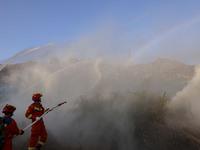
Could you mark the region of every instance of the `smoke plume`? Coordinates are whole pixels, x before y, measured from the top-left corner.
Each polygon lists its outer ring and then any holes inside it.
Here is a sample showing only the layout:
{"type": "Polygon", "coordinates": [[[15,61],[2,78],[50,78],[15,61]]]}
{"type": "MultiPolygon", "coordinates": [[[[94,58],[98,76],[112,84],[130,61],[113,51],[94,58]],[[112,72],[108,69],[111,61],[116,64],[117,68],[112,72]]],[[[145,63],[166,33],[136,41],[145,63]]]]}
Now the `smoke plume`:
{"type": "MultiPolygon", "coordinates": [[[[200,70],[197,67],[196,75],[183,90],[176,95],[171,102],[169,97],[166,93],[172,89],[175,94],[179,90],[172,86],[175,85],[174,80],[171,81],[171,86],[157,77],[151,79],[146,75],[137,74],[130,64],[125,61],[124,63],[112,64],[107,63],[103,57],[91,59],[80,57],[71,57],[75,55],[69,51],[56,55],[59,56],[62,54],[62,59],[52,58],[47,61],[31,61],[16,65],[14,69],[8,72],[1,85],[6,90],[6,94],[1,91],[1,109],[8,103],[16,106],[17,108],[13,117],[16,121],[21,130],[32,122],[25,117],[25,113],[29,105],[33,102],[31,99],[33,93],[40,92],[43,94],[42,103],[45,108],[52,107],[63,101],[67,101],[67,103],[57,108],[44,117],[44,120],[48,134],[46,149],[68,149],[72,150],[76,149],[85,150],[133,150],[131,149],[141,150],[194,149],[200,146],[196,132],[190,128],[184,129],[178,127],[172,124],[174,117],[170,117],[174,113],[168,105],[174,104],[177,106],[185,105],[190,106],[186,103],[190,102],[192,113],[198,113],[198,103],[197,99],[199,95],[197,91],[198,89],[199,74],[200,70]],[[181,143],[185,140],[189,140],[185,146],[181,143]]],[[[13,142],[15,149],[27,149],[30,135],[30,129],[22,136],[16,137],[13,142]]],[[[35,58],[42,53],[38,52],[31,55],[35,58]]],[[[176,115],[176,116],[184,118],[186,116],[176,115]]],[[[44,54],[49,51],[46,48],[44,54]]],[[[6,67],[1,71],[5,71],[6,67]]]]}

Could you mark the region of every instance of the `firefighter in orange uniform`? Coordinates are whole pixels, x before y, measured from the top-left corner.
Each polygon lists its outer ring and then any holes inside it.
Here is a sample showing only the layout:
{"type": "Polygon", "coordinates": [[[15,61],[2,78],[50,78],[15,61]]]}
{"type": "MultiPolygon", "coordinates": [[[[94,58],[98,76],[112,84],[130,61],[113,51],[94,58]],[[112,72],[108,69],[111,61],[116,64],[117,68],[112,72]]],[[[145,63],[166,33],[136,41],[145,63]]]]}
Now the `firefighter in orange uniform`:
{"type": "Polygon", "coordinates": [[[26,112],[25,116],[29,119],[33,119],[32,120],[33,123],[36,119],[37,121],[36,123],[32,125],[31,134],[29,145],[29,146],[28,150],[36,150],[34,149],[40,150],[43,145],[44,145],[47,138],[47,134],[44,123],[42,117],[40,120],[40,116],[45,112],[44,108],[41,103],[41,99],[42,95],[41,93],[35,93],[34,95],[33,93],[32,100],[35,102],[29,106],[27,111],[26,112]],[[40,138],[39,143],[38,140],[39,136],[40,138]]]}
{"type": "Polygon", "coordinates": [[[5,132],[6,138],[6,142],[3,148],[3,150],[12,150],[12,138],[15,136],[13,135],[17,135],[21,134],[21,136],[24,132],[23,130],[19,130],[19,129],[14,119],[10,118],[12,117],[14,112],[16,109],[16,107],[11,105],[7,104],[4,108],[2,112],[3,113],[5,114],[3,118],[4,119],[3,123],[4,121],[5,132]]]}

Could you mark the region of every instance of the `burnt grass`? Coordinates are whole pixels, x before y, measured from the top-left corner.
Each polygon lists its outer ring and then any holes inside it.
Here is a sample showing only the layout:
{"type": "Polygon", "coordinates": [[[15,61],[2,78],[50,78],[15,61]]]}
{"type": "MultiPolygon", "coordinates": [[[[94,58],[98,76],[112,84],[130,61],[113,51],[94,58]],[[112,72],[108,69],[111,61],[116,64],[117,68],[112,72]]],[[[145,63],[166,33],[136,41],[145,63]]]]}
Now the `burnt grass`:
{"type": "MultiPolygon", "coordinates": [[[[59,150],[132,150],[200,150],[200,127],[196,126],[192,121],[192,114],[188,114],[187,110],[183,110],[182,113],[178,113],[169,109],[168,105],[170,100],[165,93],[160,96],[156,94],[141,92],[128,92],[125,94],[121,94],[118,92],[113,92],[109,98],[105,98],[98,94],[89,98],[82,96],[76,103],[76,107],[71,110],[75,115],[73,123],[71,127],[72,132],[70,133],[64,131],[61,139],[57,139],[50,133],[54,131],[48,131],[48,138],[46,144],[43,149],[48,150],[58,149],[59,150]],[[86,131],[81,129],[86,123],[89,127],[90,134],[87,134],[88,130],[86,131]],[[60,141],[66,141],[61,143],[60,141]]],[[[25,139],[20,142],[14,141],[14,149],[19,150],[27,149],[28,145],[28,139],[25,139]]]]}

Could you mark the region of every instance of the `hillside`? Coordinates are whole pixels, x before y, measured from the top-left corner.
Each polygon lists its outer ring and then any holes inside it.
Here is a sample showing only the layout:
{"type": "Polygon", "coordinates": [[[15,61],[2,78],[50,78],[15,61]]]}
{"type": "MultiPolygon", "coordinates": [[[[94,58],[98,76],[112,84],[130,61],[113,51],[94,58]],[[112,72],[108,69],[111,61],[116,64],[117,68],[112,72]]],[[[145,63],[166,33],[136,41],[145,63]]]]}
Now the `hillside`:
{"type": "Polygon", "coordinates": [[[194,75],[194,66],[187,65],[183,63],[173,60],[158,58],[153,62],[148,64],[144,64],[136,65],[132,67],[133,75],[138,76],[145,78],[150,78],[154,77],[163,79],[168,80],[186,80],[184,81],[191,79],[194,75]]]}
{"type": "MultiPolygon", "coordinates": [[[[125,69],[130,71],[132,76],[139,77],[142,79],[154,78],[158,78],[166,80],[184,80],[186,81],[191,79],[194,75],[194,67],[196,66],[187,65],[183,63],[179,62],[175,60],[171,60],[162,58],[157,58],[154,62],[146,64],[141,64],[128,66],[125,69]]],[[[7,65],[4,69],[0,71],[0,76],[8,75],[8,74],[13,72],[14,71],[20,70],[25,68],[30,67],[33,65],[46,65],[44,64],[52,65],[58,62],[58,60],[51,60],[51,61],[44,63],[28,62],[24,63],[7,65]]],[[[109,65],[108,64],[106,68],[109,69],[113,67],[109,65]]],[[[79,60],[74,60],[75,62],[79,60]]]]}
{"type": "MultiPolygon", "coordinates": [[[[119,65],[100,64],[98,69],[101,75],[101,79],[96,87],[100,91],[105,92],[104,89],[109,88],[113,90],[108,92],[112,92],[116,90],[121,90],[126,91],[128,90],[139,91],[143,90],[148,91],[156,91],[159,93],[167,92],[168,94],[172,96],[182,89],[194,75],[195,70],[195,66],[187,65],[183,63],[173,60],[158,58],[154,62],[146,64],[130,65],[129,66],[119,65]]],[[[66,63],[52,57],[48,62],[38,63],[34,62],[30,62],[15,64],[8,65],[0,71],[0,83],[6,83],[8,77],[13,74],[20,71],[27,70],[31,68],[40,67],[40,68],[44,67],[50,75],[52,74],[60,69],[65,68],[73,64],[78,65],[85,62],[93,63],[93,60],[86,60],[70,59],[66,65],[66,63]]]]}

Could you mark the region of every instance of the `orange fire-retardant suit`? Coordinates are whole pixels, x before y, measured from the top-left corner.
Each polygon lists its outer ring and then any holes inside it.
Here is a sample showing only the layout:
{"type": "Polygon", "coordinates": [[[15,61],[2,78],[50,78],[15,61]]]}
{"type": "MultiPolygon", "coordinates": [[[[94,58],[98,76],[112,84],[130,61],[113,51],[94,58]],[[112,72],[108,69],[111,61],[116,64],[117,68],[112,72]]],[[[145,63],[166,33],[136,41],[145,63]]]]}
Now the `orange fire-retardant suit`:
{"type": "MultiPolygon", "coordinates": [[[[47,138],[47,134],[43,120],[44,119],[40,119],[40,120],[36,122],[36,123],[32,125],[31,134],[30,143],[29,141],[29,146],[28,150],[35,150],[36,144],[38,145],[36,146],[42,147],[45,143],[47,138]],[[40,138],[39,143],[38,140],[38,139],[40,135],[40,138]]],[[[37,117],[39,117],[45,112],[44,108],[41,103],[40,98],[42,95],[40,93],[36,93],[36,95],[37,97],[37,94],[40,94],[38,100],[36,99],[38,98],[34,98],[34,94],[33,97],[34,103],[29,106],[27,111],[26,112],[25,116],[30,119],[32,119],[32,123],[33,122],[35,121],[37,117]]]]}
{"type": "Polygon", "coordinates": [[[4,108],[2,112],[5,114],[3,118],[4,118],[4,120],[5,134],[7,136],[6,138],[6,142],[3,148],[3,150],[12,150],[12,139],[14,136],[15,135],[21,134],[21,136],[24,132],[23,130],[19,130],[19,129],[14,119],[13,119],[10,117],[14,114],[13,113],[15,110],[16,109],[15,106],[14,106],[7,104],[4,108]]]}

